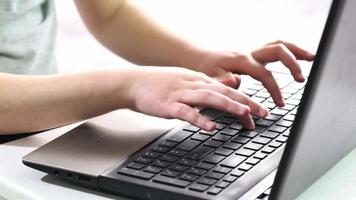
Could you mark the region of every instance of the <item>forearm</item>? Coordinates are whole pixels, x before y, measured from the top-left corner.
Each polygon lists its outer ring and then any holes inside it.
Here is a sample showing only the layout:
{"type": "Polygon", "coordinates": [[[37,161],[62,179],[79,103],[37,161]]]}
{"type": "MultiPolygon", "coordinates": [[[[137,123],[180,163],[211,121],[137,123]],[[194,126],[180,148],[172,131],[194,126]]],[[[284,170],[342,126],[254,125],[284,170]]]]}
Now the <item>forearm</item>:
{"type": "Polygon", "coordinates": [[[167,66],[178,66],[190,68],[199,62],[202,52],[201,50],[173,34],[165,30],[161,27],[153,22],[150,18],[146,16],[130,2],[126,1],[117,1],[113,2],[109,1],[90,1],[90,3],[84,0],[76,0],[77,6],[88,28],[99,41],[115,53],[128,60],[137,64],[144,65],[167,66]],[[111,9],[102,4],[112,4],[111,9]]]}
{"type": "Polygon", "coordinates": [[[77,74],[38,76],[28,76],[4,74],[0,74],[0,134],[22,133],[43,130],[90,118],[120,108],[124,108],[128,106],[127,94],[125,92],[126,83],[129,82],[127,73],[123,69],[122,72],[117,71],[100,71],[77,74]]]}

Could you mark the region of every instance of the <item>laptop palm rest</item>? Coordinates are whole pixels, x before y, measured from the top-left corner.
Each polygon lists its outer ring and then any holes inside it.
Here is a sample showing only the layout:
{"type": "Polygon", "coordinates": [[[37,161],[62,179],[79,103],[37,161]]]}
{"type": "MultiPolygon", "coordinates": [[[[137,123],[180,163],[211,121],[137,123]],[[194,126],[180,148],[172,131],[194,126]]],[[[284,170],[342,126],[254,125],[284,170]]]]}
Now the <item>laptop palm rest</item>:
{"type": "Polygon", "coordinates": [[[88,177],[96,179],[100,174],[114,165],[119,162],[125,160],[128,156],[160,136],[170,128],[177,126],[181,122],[175,121],[170,121],[164,120],[164,124],[161,119],[150,117],[127,110],[120,110],[92,119],[45,145],[25,156],[23,159],[24,164],[50,174],[54,174],[60,177],[68,179],[78,179],[78,174],[86,175],[88,181],[95,185],[95,181],[90,181],[88,177]],[[131,120],[131,124],[125,122],[131,120]],[[138,122],[133,125],[132,121],[138,122]],[[134,117],[135,120],[129,119],[134,117]]]}

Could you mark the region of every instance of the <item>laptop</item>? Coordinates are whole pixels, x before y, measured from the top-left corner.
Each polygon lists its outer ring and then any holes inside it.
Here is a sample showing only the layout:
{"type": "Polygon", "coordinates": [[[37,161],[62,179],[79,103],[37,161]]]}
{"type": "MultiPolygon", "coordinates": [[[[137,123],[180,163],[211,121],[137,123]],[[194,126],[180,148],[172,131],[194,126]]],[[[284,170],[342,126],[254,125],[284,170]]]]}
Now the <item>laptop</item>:
{"type": "Polygon", "coordinates": [[[126,131],[120,132],[115,131],[119,124],[101,117],[89,121],[85,123],[23,157],[23,164],[70,182],[102,191],[136,199],[167,199],[172,200],[185,199],[189,200],[276,199],[287,200],[296,198],[315,181],[356,146],[356,53],[356,30],[355,13],[356,1],[348,0],[335,0],[332,5],[317,53],[307,83],[296,83],[289,74],[275,73],[286,103],[286,107],[280,108],[275,106],[270,96],[259,82],[255,81],[244,92],[270,109],[270,114],[264,119],[254,118],[256,130],[247,130],[242,127],[238,119],[227,113],[204,107],[200,112],[217,123],[217,130],[208,132],[186,123],[174,128],[163,134],[156,130],[144,133],[126,131]]]}

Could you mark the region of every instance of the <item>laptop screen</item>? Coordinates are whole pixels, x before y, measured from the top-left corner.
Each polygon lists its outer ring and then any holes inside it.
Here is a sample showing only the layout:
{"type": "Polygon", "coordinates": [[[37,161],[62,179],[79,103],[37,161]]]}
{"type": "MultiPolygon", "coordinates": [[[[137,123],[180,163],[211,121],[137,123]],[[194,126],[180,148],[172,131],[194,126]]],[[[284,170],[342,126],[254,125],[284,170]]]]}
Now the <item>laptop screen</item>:
{"type": "Polygon", "coordinates": [[[272,192],[271,199],[294,199],[350,151],[356,146],[356,52],[356,13],[354,9],[356,6],[356,1],[350,0],[343,1],[334,1],[328,19],[317,54],[316,60],[313,66],[293,128],[283,156],[272,192]]]}

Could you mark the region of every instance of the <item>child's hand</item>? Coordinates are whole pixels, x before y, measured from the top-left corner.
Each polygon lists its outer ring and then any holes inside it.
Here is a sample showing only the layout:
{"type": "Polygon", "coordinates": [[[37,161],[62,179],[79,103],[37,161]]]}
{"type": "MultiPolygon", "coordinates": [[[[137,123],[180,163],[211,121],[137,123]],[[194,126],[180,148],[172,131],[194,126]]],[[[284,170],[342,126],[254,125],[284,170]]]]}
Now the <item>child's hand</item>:
{"type": "Polygon", "coordinates": [[[150,115],[166,118],[175,118],[184,120],[205,130],[214,130],[215,124],[195,110],[193,106],[206,106],[228,112],[240,118],[241,122],[247,129],[254,129],[254,123],[250,114],[261,117],[265,117],[269,112],[259,104],[253,101],[247,96],[230,87],[227,86],[214,79],[209,77],[203,73],[193,71],[181,68],[164,68],[146,67],[144,68],[135,69],[129,74],[134,78],[130,81],[129,90],[129,99],[133,102],[129,108],[150,115]]]}
{"type": "Polygon", "coordinates": [[[266,65],[271,62],[281,61],[291,72],[295,80],[302,83],[305,80],[301,72],[302,72],[297,60],[297,59],[311,61],[314,59],[314,55],[300,48],[293,44],[281,41],[276,41],[252,52],[251,55],[247,55],[233,52],[202,52],[200,62],[197,66],[191,68],[197,71],[200,71],[212,77],[216,77],[220,81],[226,85],[237,88],[240,83],[240,78],[237,74],[245,74],[250,76],[257,80],[261,81],[265,87],[270,93],[277,106],[284,106],[283,98],[276,81],[270,71],[265,68],[266,65]]]}

